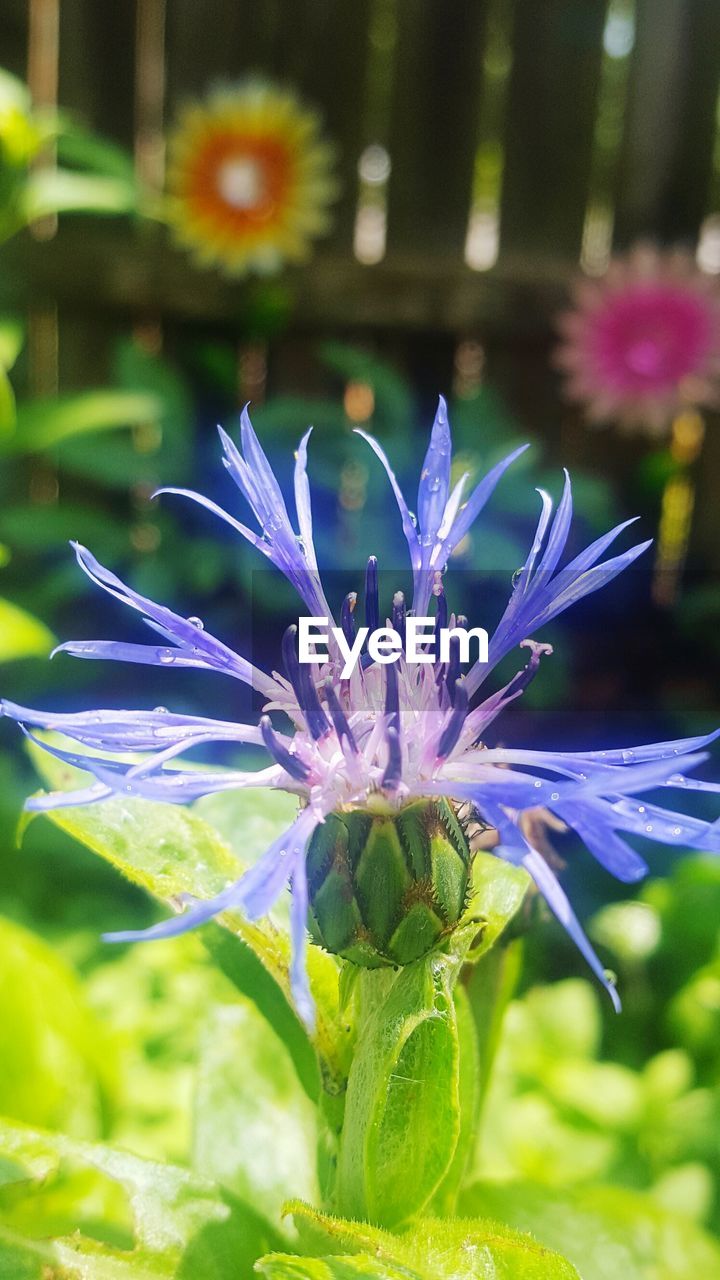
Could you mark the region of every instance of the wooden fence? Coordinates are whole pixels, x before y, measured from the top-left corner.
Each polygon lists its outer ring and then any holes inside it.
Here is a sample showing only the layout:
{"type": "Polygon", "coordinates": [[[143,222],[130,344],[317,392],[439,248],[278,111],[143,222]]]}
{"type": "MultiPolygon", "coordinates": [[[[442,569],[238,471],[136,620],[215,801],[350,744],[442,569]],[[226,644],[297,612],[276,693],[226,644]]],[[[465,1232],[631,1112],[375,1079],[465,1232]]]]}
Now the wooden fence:
{"type": "MultiPolygon", "coordinates": [[[[289,327],[272,347],[267,388],[272,391],[316,389],[310,349],[320,336],[345,337],[383,349],[428,397],[451,387],[462,343],[482,342],[491,376],[518,416],[542,434],[562,460],[623,472],[638,454],[637,446],[579,431],[579,418],[561,407],[548,362],[552,316],[577,265],[600,271],[611,249],[643,236],[698,244],[705,266],[720,271],[720,147],[717,118],[720,71],[720,0],[5,0],[0,10],[0,64],[29,79],[37,100],[58,103],[134,153],[139,173],[150,183],[162,184],[164,134],[184,100],[254,70],[292,84],[324,113],[327,133],[338,144],[343,190],[332,235],[320,244],[310,266],[285,273],[282,284],[292,301],[289,327]]],[[[158,231],[120,221],[66,217],[47,241],[22,235],[3,251],[2,305],[32,308],[33,390],[96,382],[104,376],[116,334],[155,325],[172,352],[173,334],[218,333],[242,340],[249,286],[197,268],[158,231]]],[[[695,528],[702,554],[719,564],[718,506],[701,487],[720,471],[720,436],[708,436],[695,528]]]]}
{"type": "MultiPolygon", "coordinates": [[[[324,112],[329,136],[338,143],[343,187],[334,233],[319,249],[311,269],[296,279],[296,324],[313,328],[374,326],[459,333],[480,323],[499,330],[540,325],[563,280],[582,257],[600,266],[610,240],[623,245],[639,235],[695,240],[718,195],[716,106],[720,73],[720,4],[713,0],[372,0],[5,0],[0,17],[0,61],[35,80],[37,96],[52,96],[98,130],[133,149],[146,177],[161,179],[161,132],[184,99],[254,69],[292,83],[324,112]],[[364,192],[357,163],[370,146],[385,148],[391,167],[386,189],[375,195],[386,207],[381,261],[358,261],[358,205],[364,192]]],[[[159,236],[118,235],[118,228],[73,221],[41,250],[25,241],[13,254],[15,286],[89,308],[217,320],[237,317],[239,287],[210,272],[198,273],[159,236]]]]}

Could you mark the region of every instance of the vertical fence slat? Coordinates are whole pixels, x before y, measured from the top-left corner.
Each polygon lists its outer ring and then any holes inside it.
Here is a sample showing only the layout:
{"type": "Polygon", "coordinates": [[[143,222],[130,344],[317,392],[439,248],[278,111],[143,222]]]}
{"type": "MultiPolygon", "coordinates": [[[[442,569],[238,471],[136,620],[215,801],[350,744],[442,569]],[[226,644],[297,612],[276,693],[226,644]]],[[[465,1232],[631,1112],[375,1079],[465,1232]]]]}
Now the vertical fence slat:
{"type": "Polygon", "coordinates": [[[632,59],[629,99],[620,168],[615,222],[617,243],[622,247],[637,236],[652,235],[666,241],[695,237],[704,212],[711,172],[716,106],[720,76],[720,4],[711,0],[638,0],[636,43],[632,59]]]}
{"type": "Polygon", "coordinates": [[[578,257],[590,178],[596,106],[600,75],[606,0],[515,0],[513,59],[504,138],[504,175],[501,205],[500,252],[578,257]]]}
{"type": "Polygon", "coordinates": [[[167,73],[168,101],[172,109],[188,98],[202,96],[214,83],[236,79],[246,72],[266,70],[272,51],[274,34],[278,20],[278,0],[246,0],[228,4],[215,0],[170,0],[167,15],[167,73]]]}
{"type": "Polygon", "coordinates": [[[2,66],[13,74],[24,79],[26,75],[28,43],[28,7],[27,0],[4,0],[2,11],[2,66]]]}
{"type": "Polygon", "coordinates": [[[337,165],[341,186],[340,197],[334,208],[334,230],[330,242],[350,251],[357,198],[357,159],[364,143],[369,140],[364,135],[364,113],[371,0],[354,0],[351,5],[338,4],[336,0],[295,0],[291,21],[284,21],[279,27],[273,55],[276,72],[280,78],[296,86],[309,104],[320,109],[324,117],[326,134],[338,147],[337,165]]]}
{"type": "Polygon", "coordinates": [[[486,11],[482,0],[456,0],[449,5],[441,0],[399,0],[396,59],[389,147],[392,165],[388,201],[388,252],[451,254],[460,259],[464,248],[472,193],[474,163],[478,131],[486,11]]]}
{"type": "Polygon", "coordinates": [[[130,0],[109,4],[98,4],[96,0],[61,0],[60,15],[58,100],[62,106],[78,113],[92,128],[132,149],[134,110],[135,3],[130,0]]]}

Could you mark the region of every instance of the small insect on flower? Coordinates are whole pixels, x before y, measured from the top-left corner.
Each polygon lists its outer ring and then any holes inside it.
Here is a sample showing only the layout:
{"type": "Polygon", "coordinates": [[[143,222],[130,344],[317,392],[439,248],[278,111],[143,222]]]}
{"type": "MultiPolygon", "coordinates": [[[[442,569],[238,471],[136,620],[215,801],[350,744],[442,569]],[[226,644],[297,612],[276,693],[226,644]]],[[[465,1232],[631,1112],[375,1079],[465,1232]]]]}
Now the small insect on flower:
{"type": "MultiPolygon", "coordinates": [[[[232,909],[252,920],[268,913],[288,882],[291,890],[292,984],[298,1013],[310,1024],[314,1015],[304,964],[308,927],[325,948],[361,965],[405,964],[446,943],[467,905],[474,830],[498,857],[525,868],[618,1006],[617,996],[544,853],[549,830],[572,828],[606,870],[628,883],[646,874],[646,863],[625,836],[647,837],[671,845],[720,851],[720,827],[635,797],[655,787],[720,791],[720,786],[687,778],[717,734],[629,748],[570,752],[492,746],[496,719],[528,687],[551,648],[531,637],[570,605],[613,580],[649,546],[646,541],[607,558],[606,552],[631,521],[618,525],[560,567],[572,520],[571,486],[568,475],[557,510],[542,490],[539,524],[523,567],[513,579],[509,601],[489,641],[487,661],[475,660],[463,674],[458,640],[451,640],[448,661],[380,663],[366,651],[347,679],[337,645],[318,666],[299,661],[296,626],[286,630],[282,644],[284,674],[263,672],[196,623],[132,590],[79,545],[76,558],[93,582],[139,613],[160,638],[160,644],[75,640],[59,647],[78,657],[214,670],[252,686],[266,701],[258,726],[171,713],[165,709],[51,714],[4,702],[2,712],[24,725],[59,731],[92,753],[46,748],[94,776],[92,784],[79,791],[32,797],[27,807],[38,810],[99,802],[115,793],[185,804],[213,792],[251,787],[281,789],[299,798],[299,812],[291,826],[240,879],[211,900],[193,902],[184,913],[142,932],[112,935],[116,940],[172,936],[232,909]],[[175,760],[192,747],[210,742],[247,743],[266,748],[270,765],[258,771],[182,769],[175,760]],[[516,675],[491,693],[483,686],[500,661],[519,646],[525,661],[516,675]],[[116,757],[125,752],[148,752],[140,764],[116,757]],[[283,714],[284,726],[272,724],[270,711],[283,714]]],[[[445,404],[441,398],[420,477],[414,518],[380,444],[365,436],[385,469],[399,508],[413,572],[413,615],[425,617],[432,602],[438,630],[464,621],[450,612],[443,575],[450,558],[522,448],[502,460],[466,495],[467,474],[451,486],[451,439],[445,404]]],[[[308,431],[295,455],[294,491],[297,525],[293,523],[273,471],[245,411],[241,419],[241,449],[221,430],[225,466],[255,516],[259,533],[199,493],[177,489],[161,490],[195,501],[230,525],[291,581],[310,616],[332,619],[314,551],[307,459],[308,431]]],[[[381,608],[377,560],[371,556],[364,573],[364,620],[371,632],[378,628],[381,608]]],[[[349,646],[355,641],[357,592],[340,604],[340,624],[349,646]]],[[[405,598],[399,590],[392,596],[391,625],[402,633],[407,617],[405,598]]]]}
{"type": "Polygon", "coordinates": [[[334,151],[321,137],[319,117],[301,105],[294,95],[261,79],[250,79],[238,86],[216,89],[205,102],[186,106],[169,144],[168,190],[170,218],[178,241],[190,250],[202,265],[216,265],[232,275],[276,273],[284,264],[307,258],[312,240],[330,230],[329,206],[338,191],[332,171],[334,151]]]}
{"type": "Polygon", "coordinates": [[[615,257],[603,278],[580,280],[574,287],[574,306],[557,320],[563,341],[555,354],[555,362],[566,376],[566,397],[581,404],[590,422],[616,421],[623,427],[658,435],[666,431],[675,415],[682,410],[717,404],[720,390],[720,299],[716,280],[698,271],[690,254],[678,250],[660,251],[642,243],[626,255],[615,257]]]}

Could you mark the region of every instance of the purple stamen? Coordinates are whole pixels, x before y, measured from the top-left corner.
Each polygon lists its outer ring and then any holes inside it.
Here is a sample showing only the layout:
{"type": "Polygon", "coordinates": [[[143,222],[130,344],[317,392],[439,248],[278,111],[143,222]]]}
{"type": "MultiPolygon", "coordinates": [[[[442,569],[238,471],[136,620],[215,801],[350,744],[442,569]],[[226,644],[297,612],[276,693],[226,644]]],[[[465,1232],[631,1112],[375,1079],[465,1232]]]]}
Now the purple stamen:
{"type": "Polygon", "coordinates": [[[330,724],[322,709],[316,688],[308,666],[301,666],[297,653],[296,644],[297,626],[291,625],[284,634],[282,644],[282,652],[285,669],[297,698],[298,704],[304,715],[308,730],[316,741],[321,738],[330,730],[330,724]]]}
{"type": "Polygon", "coordinates": [[[447,599],[440,578],[438,574],[438,579],[434,591],[436,602],[435,648],[436,658],[439,652],[440,636],[441,630],[447,628],[448,622],[448,608],[447,599]]]}
{"type": "Polygon", "coordinates": [[[455,694],[457,682],[460,676],[460,643],[459,638],[455,636],[450,636],[449,643],[450,656],[447,669],[446,680],[446,684],[451,703],[454,705],[455,699],[455,694]]]}
{"type": "Polygon", "coordinates": [[[366,571],[365,586],[365,622],[371,632],[379,628],[379,602],[377,557],[371,556],[368,560],[366,571]]]}
{"type": "Polygon", "coordinates": [[[331,726],[321,706],[316,686],[313,680],[309,666],[300,666],[300,675],[302,686],[303,698],[305,705],[304,713],[308,729],[314,739],[318,740],[324,737],[330,730],[331,726]]]}
{"type": "Polygon", "coordinates": [[[393,596],[392,607],[392,625],[394,630],[398,632],[404,643],[405,631],[406,607],[404,593],[398,590],[393,596]]]}
{"type": "Polygon", "coordinates": [[[342,746],[342,739],[345,738],[353,754],[357,754],[358,750],[354,736],[338,698],[332,685],[328,682],[325,686],[325,695],[329,711],[338,740],[342,746]]]}
{"type": "Polygon", "coordinates": [[[541,658],[544,652],[552,653],[552,647],[548,645],[531,644],[531,658],[523,669],[509,683],[505,691],[505,698],[508,699],[522,692],[533,680],[538,671],[541,658]]]}
{"type": "Polygon", "coordinates": [[[291,684],[301,710],[305,710],[302,698],[302,688],[300,676],[300,666],[297,654],[296,640],[298,628],[293,623],[284,633],[281,646],[283,663],[286,675],[291,684]]]}
{"type": "Polygon", "coordinates": [[[438,762],[447,758],[456,746],[467,716],[469,701],[463,679],[458,679],[455,684],[454,691],[454,702],[452,711],[440,738],[438,746],[437,757],[438,762]]]}
{"type": "Polygon", "coordinates": [[[398,730],[391,726],[387,731],[386,735],[388,747],[388,762],[380,784],[386,790],[392,791],[396,790],[401,779],[402,767],[402,757],[400,740],[398,730]]]}
{"type": "Polygon", "coordinates": [[[395,662],[386,665],[386,683],[385,714],[391,718],[391,723],[397,726],[399,723],[399,696],[397,668],[395,662]]]}
{"type": "Polygon", "coordinates": [[[341,624],[344,635],[349,645],[353,644],[355,638],[356,630],[354,615],[354,611],[357,600],[357,592],[352,592],[347,595],[343,601],[341,613],[341,624]]]}
{"type": "Polygon", "coordinates": [[[274,731],[269,716],[265,715],[261,717],[259,726],[265,746],[276,762],[291,776],[299,781],[305,781],[308,777],[310,772],[306,765],[295,755],[282,745],[274,731]]]}

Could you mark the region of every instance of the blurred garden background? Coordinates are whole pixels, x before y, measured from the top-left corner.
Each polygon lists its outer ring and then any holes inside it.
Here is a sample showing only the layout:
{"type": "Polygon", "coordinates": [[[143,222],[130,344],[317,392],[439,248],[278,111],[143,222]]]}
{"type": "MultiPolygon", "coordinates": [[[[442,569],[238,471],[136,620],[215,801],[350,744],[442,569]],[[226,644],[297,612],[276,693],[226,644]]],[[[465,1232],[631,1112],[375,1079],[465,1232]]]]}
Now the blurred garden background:
{"type": "MultiPolygon", "coordinates": [[[[404,564],[402,533],[379,468],[352,429],[370,429],[386,448],[404,485],[414,480],[439,393],[445,394],[463,467],[479,475],[520,442],[532,442],[459,556],[475,622],[491,627],[533,535],[540,485],[558,498],[564,465],[572,474],[578,514],[575,549],[630,515],[655,546],[628,575],[546,630],[556,654],[503,727],[508,743],[593,748],[707,732],[720,722],[720,418],[711,396],[720,362],[716,285],[720,285],[720,6],[713,0],[76,0],[4,0],[0,31],[0,694],[48,710],[137,705],[231,715],[211,676],[47,658],[56,641],[102,637],[138,639],[138,627],[82,577],[67,542],[77,538],[141,592],[196,616],[235,646],[264,645],[263,665],[277,665],[283,597],[265,586],[252,551],[199,508],[150,497],[157,485],[194,486],[226,505],[228,483],[219,464],[216,424],[233,431],[246,401],[268,453],[288,481],[292,451],[308,425],[319,560],[359,583],[367,555],[380,549],[381,567],[404,564]],[[593,397],[569,386],[560,316],[624,285],[615,257],[658,288],[684,288],[708,310],[704,368],[681,368],[662,405],[613,403],[593,421],[593,397]],[[274,182],[284,145],[302,157],[302,187],[274,243],[271,228],[284,191],[280,175],[259,234],[237,249],[262,184],[274,182]],[[217,207],[195,217],[183,176],[193,141],[216,157],[217,207]],[[233,129],[254,137],[248,156],[232,152],[233,129]]],[[[487,1108],[476,1172],[485,1179],[531,1178],[557,1194],[587,1188],[588,1214],[597,1207],[595,1185],[641,1189],[685,1219],[720,1230],[720,862],[652,848],[650,881],[621,887],[571,846],[565,878],[606,964],[617,973],[626,1011],[616,1019],[557,925],[546,922],[526,943],[493,1087],[513,1105],[487,1108]]],[[[24,797],[39,784],[27,754],[0,721],[0,1110],[15,1120],[116,1142],[146,1156],[213,1164],[190,1120],[189,1097],[198,1078],[209,1095],[237,1042],[208,1023],[208,1008],[230,998],[197,939],[115,951],[98,942],[101,931],[151,923],[153,902],[45,817],[18,831],[24,797]]],[[[37,1213],[57,1231],[67,1227],[70,1201],[50,1185],[37,1213]]],[[[231,843],[246,851],[229,809],[201,801],[231,843]]],[[[83,1201],[83,1227],[110,1212],[94,1184],[83,1201]]],[[[1,1190],[0,1207],[17,1223],[27,1211],[1,1190]]],[[[652,341],[666,341],[667,307],[652,341]]],[[[696,812],[718,816],[709,796],[696,812]]],[[[516,1225],[532,1226],[523,1203],[516,1225]]]]}

